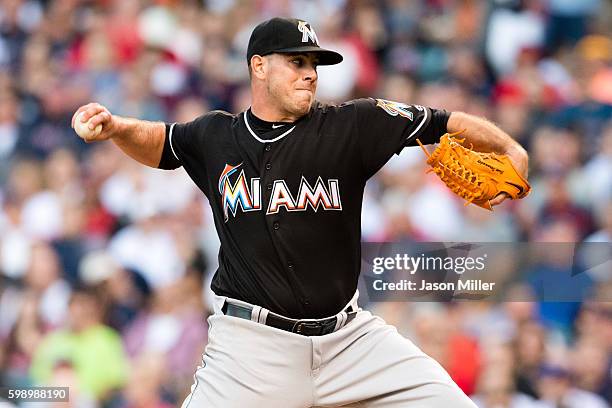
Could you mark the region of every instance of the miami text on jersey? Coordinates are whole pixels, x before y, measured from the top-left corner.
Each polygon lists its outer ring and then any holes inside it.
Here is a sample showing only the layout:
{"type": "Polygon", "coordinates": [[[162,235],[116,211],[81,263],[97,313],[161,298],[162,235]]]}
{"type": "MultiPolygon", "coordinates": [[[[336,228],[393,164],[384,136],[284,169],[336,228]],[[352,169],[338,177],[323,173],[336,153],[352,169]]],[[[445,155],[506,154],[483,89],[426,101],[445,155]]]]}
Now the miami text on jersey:
{"type": "MultiPolygon", "coordinates": [[[[278,213],[281,207],[289,211],[307,211],[309,207],[316,212],[320,206],[324,210],[342,210],[339,186],[339,181],[335,179],[328,179],[327,186],[319,175],[313,187],[302,175],[298,191],[296,196],[292,195],[284,180],[275,180],[272,185],[271,193],[266,215],[278,213]]],[[[228,221],[230,212],[235,218],[239,206],[243,212],[258,211],[262,209],[260,178],[251,178],[248,185],[243,168],[232,184],[230,177],[237,172],[242,163],[234,166],[226,164],[220,176],[218,187],[221,197],[225,220],[228,221]]]]}

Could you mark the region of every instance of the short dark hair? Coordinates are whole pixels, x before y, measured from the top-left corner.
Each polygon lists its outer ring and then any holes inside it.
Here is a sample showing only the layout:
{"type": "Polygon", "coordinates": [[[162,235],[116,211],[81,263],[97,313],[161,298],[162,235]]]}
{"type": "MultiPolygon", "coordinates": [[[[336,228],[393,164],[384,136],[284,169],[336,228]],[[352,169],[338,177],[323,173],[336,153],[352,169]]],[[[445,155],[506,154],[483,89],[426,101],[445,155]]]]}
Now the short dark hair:
{"type": "Polygon", "coordinates": [[[85,297],[89,300],[93,301],[97,304],[101,304],[105,301],[105,297],[102,292],[102,285],[92,285],[81,283],[74,285],[70,298],[71,303],[76,297],[80,296],[85,297]]]}

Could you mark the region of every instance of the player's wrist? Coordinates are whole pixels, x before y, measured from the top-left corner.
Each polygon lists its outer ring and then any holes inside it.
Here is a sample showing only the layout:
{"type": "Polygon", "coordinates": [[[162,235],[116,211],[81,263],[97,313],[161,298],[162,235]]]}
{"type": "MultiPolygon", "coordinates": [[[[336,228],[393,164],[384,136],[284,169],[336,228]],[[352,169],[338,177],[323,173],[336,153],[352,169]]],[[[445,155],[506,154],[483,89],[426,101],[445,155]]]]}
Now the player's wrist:
{"type": "Polygon", "coordinates": [[[510,155],[514,155],[518,157],[523,157],[526,159],[528,158],[528,154],[526,150],[518,143],[516,142],[512,142],[506,149],[505,153],[510,155]]]}
{"type": "Polygon", "coordinates": [[[515,142],[506,148],[505,153],[511,160],[520,174],[527,178],[528,168],[528,161],[529,157],[527,152],[521,145],[515,142]]]}
{"type": "Polygon", "coordinates": [[[109,131],[108,138],[116,141],[129,139],[130,135],[135,133],[137,131],[138,121],[130,120],[130,119],[121,117],[113,114],[109,124],[110,125],[108,131],[109,131]]]}

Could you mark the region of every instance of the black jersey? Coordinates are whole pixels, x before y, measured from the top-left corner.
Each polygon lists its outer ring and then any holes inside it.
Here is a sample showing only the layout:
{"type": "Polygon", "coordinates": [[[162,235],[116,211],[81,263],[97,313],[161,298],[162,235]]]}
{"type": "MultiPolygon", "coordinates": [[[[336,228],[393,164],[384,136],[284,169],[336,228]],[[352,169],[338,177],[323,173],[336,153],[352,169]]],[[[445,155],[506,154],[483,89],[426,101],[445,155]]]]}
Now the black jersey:
{"type": "Polygon", "coordinates": [[[263,125],[247,111],[235,115],[219,111],[210,112],[188,123],[167,125],[166,142],[159,168],[171,169],[182,166],[209,200],[220,240],[219,267],[213,279],[211,288],[217,294],[243,300],[292,318],[319,318],[334,315],[350,300],[356,290],[360,268],[361,207],[366,181],[384,165],[394,153],[399,153],[404,146],[416,144],[417,137],[424,143],[435,143],[446,130],[448,113],[425,107],[369,98],[355,100],[339,105],[315,103],[309,113],[293,123],[263,125]]]}

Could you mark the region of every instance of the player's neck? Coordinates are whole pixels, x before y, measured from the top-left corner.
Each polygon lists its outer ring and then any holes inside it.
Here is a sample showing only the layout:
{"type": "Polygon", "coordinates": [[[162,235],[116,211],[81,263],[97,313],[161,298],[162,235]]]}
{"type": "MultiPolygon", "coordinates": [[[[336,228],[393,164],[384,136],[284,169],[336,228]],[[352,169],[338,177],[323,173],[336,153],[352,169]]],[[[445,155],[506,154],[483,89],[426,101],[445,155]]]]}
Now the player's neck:
{"type": "Polygon", "coordinates": [[[294,122],[300,118],[287,112],[281,112],[274,106],[263,104],[259,104],[254,101],[250,109],[251,109],[252,114],[261,120],[268,122],[294,122]]]}
{"type": "Polygon", "coordinates": [[[251,112],[258,118],[264,121],[269,122],[294,122],[299,118],[289,114],[284,114],[276,111],[272,109],[261,109],[261,107],[257,107],[254,103],[251,107],[251,112]]]}

